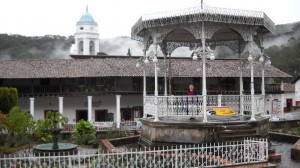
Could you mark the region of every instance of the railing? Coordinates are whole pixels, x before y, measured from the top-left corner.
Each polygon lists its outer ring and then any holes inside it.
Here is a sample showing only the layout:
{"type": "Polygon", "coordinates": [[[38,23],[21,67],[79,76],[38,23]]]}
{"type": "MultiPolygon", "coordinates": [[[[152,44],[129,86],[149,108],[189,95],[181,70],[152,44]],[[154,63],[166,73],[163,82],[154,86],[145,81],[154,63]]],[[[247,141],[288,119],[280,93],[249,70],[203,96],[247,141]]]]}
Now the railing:
{"type": "MultiPolygon", "coordinates": [[[[201,110],[203,103],[203,95],[199,95],[195,96],[156,96],[158,97],[152,96],[145,96],[144,113],[146,114],[156,116],[155,107],[155,98],[157,98],[157,102],[158,116],[200,116],[204,114],[201,110]]],[[[207,106],[230,106],[236,112],[240,112],[240,95],[209,95],[205,98],[207,98],[207,106]]],[[[255,95],[255,101],[254,99],[255,105],[253,111],[256,114],[263,113],[264,107],[264,97],[261,95],[255,95]]],[[[251,112],[251,95],[243,95],[243,112],[251,112]]]]}
{"type": "Polygon", "coordinates": [[[236,166],[246,164],[267,162],[268,156],[268,143],[267,139],[246,139],[239,142],[231,142],[212,144],[207,144],[187,146],[162,147],[157,149],[131,150],[120,153],[99,153],[83,152],[79,151],[77,155],[59,156],[50,156],[40,155],[36,156],[31,153],[25,154],[18,154],[6,155],[2,158],[0,158],[0,167],[10,168],[17,167],[35,168],[36,167],[87,167],[91,168],[106,167],[153,167],[157,168],[170,167],[213,167],[236,166]]]}
{"type": "MultiPolygon", "coordinates": [[[[85,86],[86,87],[81,86],[81,87],[65,85],[47,85],[43,86],[17,86],[18,91],[19,95],[23,96],[36,95],[46,95],[55,94],[59,95],[68,94],[82,94],[86,93],[91,94],[101,94],[106,93],[104,94],[126,93],[135,93],[142,94],[143,89],[141,85],[134,85],[120,86],[115,88],[107,86],[95,86],[91,87],[85,86]]],[[[232,84],[222,84],[218,85],[208,85],[208,89],[207,92],[213,94],[237,94],[240,90],[232,84]]],[[[281,84],[266,84],[265,89],[266,93],[281,93],[281,84]]],[[[173,86],[172,93],[181,94],[186,94],[186,89],[178,86],[173,86]]],[[[147,88],[146,91],[151,94],[154,90],[154,84],[147,84],[147,88]]],[[[255,93],[261,93],[261,85],[256,83],[255,88],[255,93]]],[[[164,86],[159,84],[159,92],[162,93],[164,92],[164,86]]],[[[245,85],[244,92],[250,92],[250,87],[245,85]]],[[[201,88],[196,89],[201,91],[201,88]]]]}
{"type": "MultiPolygon", "coordinates": [[[[93,124],[97,132],[106,131],[108,131],[114,129],[123,131],[130,130],[140,130],[141,128],[141,126],[139,122],[137,121],[126,121],[120,122],[120,128],[117,128],[116,125],[118,125],[114,122],[113,122],[107,121],[109,122],[93,122],[93,124]]],[[[77,124],[78,123],[69,123],[64,125],[63,128],[62,132],[68,133],[73,131],[77,124]]]]}

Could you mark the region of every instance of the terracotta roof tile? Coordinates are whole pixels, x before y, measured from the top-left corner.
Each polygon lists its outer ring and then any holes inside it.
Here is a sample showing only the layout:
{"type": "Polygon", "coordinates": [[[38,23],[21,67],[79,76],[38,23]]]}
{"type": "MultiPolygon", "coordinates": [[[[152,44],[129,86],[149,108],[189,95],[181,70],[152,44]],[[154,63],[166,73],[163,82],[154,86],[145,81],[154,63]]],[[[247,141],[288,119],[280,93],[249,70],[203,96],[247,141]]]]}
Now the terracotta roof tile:
{"type": "MultiPolygon", "coordinates": [[[[142,76],[143,72],[141,68],[136,68],[137,57],[123,57],[125,58],[117,57],[102,57],[104,58],[92,59],[68,59],[46,60],[0,60],[0,78],[9,78],[13,79],[24,78],[65,78],[88,77],[120,76],[142,76]]],[[[207,77],[239,77],[239,72],[238,68],[239,62],[238,60],[216,60],[212,61],[207,61],[207,77]]],[[[172,68],[172,77],[202,77],[202,71],[196,71],[201,65],[199,61],[192,61],[192,59],[182,58],[176,58],[171,60],[172,68]]],[[[272,66],[267,66],[265,69],[265,76],[268,77],[292,77],[291,76],[272,66]]],[[[254,65],[254,73],[255,77],[261,77],[261,64],[257,61],[254,65]]],[[[146,67],[146,72],[147,76],[154,76],[154,67],[152,63],[149,63],[146,67]]],[[[245,67],[243,67],[243,77],[250,77],[250,70],[245,67]]],[[[162,66],[164,62],[160,58],[157,65],[162,66]]],[[[159,76],[163,76],[163,72],[159,71],[159,76]]]]}

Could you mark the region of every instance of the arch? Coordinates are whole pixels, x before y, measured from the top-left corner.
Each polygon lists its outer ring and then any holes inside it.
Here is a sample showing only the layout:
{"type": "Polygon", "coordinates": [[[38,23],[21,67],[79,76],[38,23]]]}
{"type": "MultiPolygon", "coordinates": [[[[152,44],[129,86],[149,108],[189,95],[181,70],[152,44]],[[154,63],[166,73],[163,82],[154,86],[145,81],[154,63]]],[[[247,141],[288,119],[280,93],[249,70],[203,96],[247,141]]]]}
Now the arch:
{"type": "Polygon", "coordinates": [[[91,55],[95,55],[95,45],[94,41],[90,41],[89,44],[89,54],[91,55]]]}
{"type": "Polygon", "coordinates": [[[181,42],[195,42],[196,40],[196,38],[194,34],[186,28],[177,28],[173,29],[167,32],[164,38],[163,37],[163,41],[181,42]]]}
{"type": "Polygon", "coordinates": [[[244,42],[244,39],[241,34],[234,29],[230,28],[222,28],[215,32],[210,39],[207,40],[207,42],[210,46],[210,47],[214,49],[217,46],[225,46],[229,48],[236,53],[242,52],[241,43],[244,42]]]}
{"type": "Polygon", "coordinates": [[[79,55],[83,55],[84,51],[84,43],[81,39],[81,41],[79,41],[78,48],[78,53],[79,55]]]}
{"type": "Polygon", "coordinates": [[[226,27],[228,28],[220,28],[215,31],[214,32],[209,40],[214,41],[225,41],[240,40],[244,40],[244,39],[241,33],[235,29],[234,28],[230,28],[226,27]]]}
{"type": "Polygon", "coordinates": [[[188,29],[182,28],[184,29],[178,28],[176,29],[174,29],[168,33],[165,37],[163,41],[165,45],[165,53],[168,54],[168,53],[172,55],[173,51],[181,47],[188,47],[195,46],[195,43],[197,43],[197,40],[193,33],[191,33],[188,29]]]}

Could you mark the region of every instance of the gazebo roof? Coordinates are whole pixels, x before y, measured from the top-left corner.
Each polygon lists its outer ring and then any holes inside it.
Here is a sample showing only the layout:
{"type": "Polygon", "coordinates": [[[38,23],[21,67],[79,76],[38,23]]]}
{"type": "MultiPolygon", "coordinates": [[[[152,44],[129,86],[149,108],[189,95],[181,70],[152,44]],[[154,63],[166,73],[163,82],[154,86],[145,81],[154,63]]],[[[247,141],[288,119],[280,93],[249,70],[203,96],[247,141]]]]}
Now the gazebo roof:
{"type": "MultiPolygon", "coordinates": [[[[96,59],[65,59],[43,60],[0,60],[0,79],[20,79],[43,78],[67,78],[90,77],[142,77],[143,73],[142,69],[135,66],[139,57],[124,57],[110,56],[96,59]]],[[[239,77],[239,60],[218,60],[208,61],[207,77],[239,77]]],[[[199,62],[194,61],[190,58],[171,58],[171,67],[172,77],[202,77],[202,72],[196,71],[200,66],[199,62]]],[[[276,77],[283,78],[291,76],[272,66],[267,66],[265,69],[265,77],[276,77]]],[[[261,77],[261,62],[254,62],[254,77],[261,77]]],[[[149,63],[146,67],[146,76],[154,76],[153,64],[149,63]]],[[[243,69],[243,77],[250,77],[250,70],[245,67],[243,69]]],[[[158,65],[163,67],[164,63],[163,59],[159,59],[158,65]]],[[[162,69],[159,73],[159,76],[163,76],[162,69]]],[[[245,59],[242,64],[248,64],[245,59]]]]}
{"type": "Polygon", "coordinates": [[[172,11],[148,14],[141,16],[135,24],[133,25],[131,30],[132,38],[138,40],[143,40],[145,33],[144,31],[149,28],[158,27],[169,26],[173,26],[183,24],[190,24],[204,21],[205,22],[215,22],[216,24],[221,23],[225,24],[246,25],[256,26],[261,27],[262,34],[269,33],[275,33],[275,25],[273,22],[264,12],[258,11],[243,10],[222,8],[210,7],[205,7],[203,10],[199,7],[190,8],[172,11]]]}

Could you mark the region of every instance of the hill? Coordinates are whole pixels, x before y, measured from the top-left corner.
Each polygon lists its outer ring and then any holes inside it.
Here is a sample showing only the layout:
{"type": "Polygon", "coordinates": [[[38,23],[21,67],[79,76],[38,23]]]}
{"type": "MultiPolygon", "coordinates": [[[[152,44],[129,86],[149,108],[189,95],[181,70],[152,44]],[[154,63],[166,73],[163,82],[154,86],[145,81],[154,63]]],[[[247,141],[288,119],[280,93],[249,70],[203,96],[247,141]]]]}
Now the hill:
{"type": "MultiPolygon", "coordinates": [[[[69,50],[72,43],[74,43],[74,37],[72,36],[67,37],[55,35],[49,35],[38,37],[28,37],[20,35],[16,35],[0,34],[0,59],[64,59],[69,58],[69,50]]],[[[276,25],[276,34],[265,41],[265,53],[271,57],[272,64],[276,67],[294,76],[300,73],[300,22],[286,24],[276,25]]],[[[133,56],[141,56],[143,53],[143,47],[142,43],[123,36],[124,37],[119,37],[104,39],[100,39],[100,51],[110,55],[122,55],[126,56],[129,47],[133,56]]],[[[234,53],[224,47],[217,48],[215,53],[217,58],[235,58],[234,53]]],[[[175,49],[171,56],[184,56],[188,57],[192,54],[187,47],[175,49]]],[[[162,53],[158,54],[162,56],[162,53]]]]}

